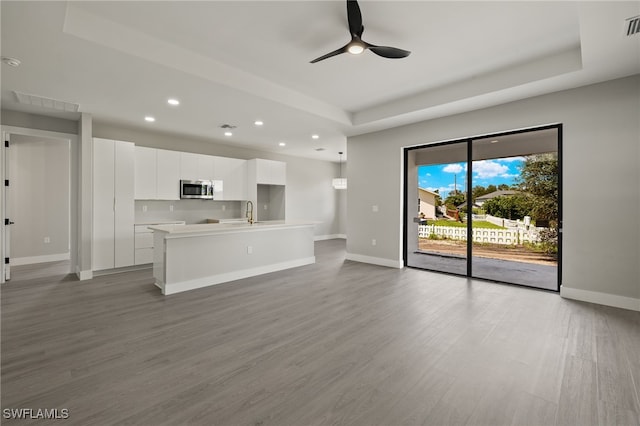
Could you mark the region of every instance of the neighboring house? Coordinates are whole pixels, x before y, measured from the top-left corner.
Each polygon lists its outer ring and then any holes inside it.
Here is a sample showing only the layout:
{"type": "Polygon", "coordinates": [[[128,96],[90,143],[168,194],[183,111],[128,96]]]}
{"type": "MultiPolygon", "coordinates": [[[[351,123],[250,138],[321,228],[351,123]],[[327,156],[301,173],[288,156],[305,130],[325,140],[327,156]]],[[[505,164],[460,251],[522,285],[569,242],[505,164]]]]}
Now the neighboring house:
{"type": "Polygon", "coordinates": [[[421,216],[428,219],[436,219],[436,198],[438,194],[434,192],[422,188],[418,188],[419,196],[419,212],[421,216]]]}
{"type": "Polygon", "coordinates": [[[494,198],[499,197],[505,197],[512,196],[516,194],[520,193],[520,191],[512,190],[501,190],[495,191],[481,196],[476,198],[474,204],[475,206],[480,207],[487,201],[494,198]]]}

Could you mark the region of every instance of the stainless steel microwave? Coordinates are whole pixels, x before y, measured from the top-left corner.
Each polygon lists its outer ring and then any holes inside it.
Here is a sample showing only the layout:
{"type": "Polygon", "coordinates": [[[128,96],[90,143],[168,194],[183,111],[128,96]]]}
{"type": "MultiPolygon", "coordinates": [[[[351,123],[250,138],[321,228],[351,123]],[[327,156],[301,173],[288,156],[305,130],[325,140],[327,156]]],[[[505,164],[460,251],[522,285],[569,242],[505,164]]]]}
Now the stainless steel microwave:
{"type": "Polygon", "coordinates": [[[212,181],[208,180],[180,180],[180,199],[207,199],[214,200],[214,185],[212,181]]]}

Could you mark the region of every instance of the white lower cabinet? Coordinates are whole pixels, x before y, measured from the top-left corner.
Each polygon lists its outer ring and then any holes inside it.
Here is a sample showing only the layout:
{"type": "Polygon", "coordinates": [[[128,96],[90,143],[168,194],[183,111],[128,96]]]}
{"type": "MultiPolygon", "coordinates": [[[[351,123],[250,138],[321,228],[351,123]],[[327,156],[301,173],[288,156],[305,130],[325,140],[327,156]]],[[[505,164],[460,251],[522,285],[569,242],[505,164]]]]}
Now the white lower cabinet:
{"type": "Polygon", "coordinates": [[[134,264],[134,234],[133,230],[134,214],[134,143],[94,138],[93,143],[93,224],[92,247],[92,270],[102,270],[130,266],[134,264]]]}
{"type": "Polygon", "coordinates": [[[153,262],[153,231],[149,230],[147,225],[135,225],[135,265],[145,264],[153,262]]]}
{"type": "Polygon", "coordinates": [[[153,231],[148,228],[149,226],[174,224],[179,225],[184,225],[185,221],[175,221],[173,222],[161,222],[140,224],[136,224],[134,228],[135,240],[135,265],[139,265],[153,263],[154,238],[153,231]]]}

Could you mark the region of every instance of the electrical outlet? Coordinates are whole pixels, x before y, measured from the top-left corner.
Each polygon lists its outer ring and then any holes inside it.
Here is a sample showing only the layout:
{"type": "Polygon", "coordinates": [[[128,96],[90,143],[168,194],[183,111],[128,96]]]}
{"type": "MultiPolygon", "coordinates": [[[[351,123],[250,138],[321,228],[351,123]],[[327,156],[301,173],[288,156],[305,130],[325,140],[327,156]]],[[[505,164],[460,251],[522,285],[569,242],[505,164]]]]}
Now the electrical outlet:
{"type": "Polygon", "coordinates": [[[379,209],[378,205],[373,205],[372,208],[372,212],[378,212],[379,210],[379,209]]]}
{"type": "Polygon", "coordinates": [[[147,205],[143,205],[142,208],[142,212],[147,212],[147,205]]]}
{"type": "Polygon", "coordinates": [[[247,254],[252,254],[253,252],[253,247],[251,246],[247,246],[247,254]]]}
{"type": "Polygon", "coordinates": [[[371,242],[372,246],[376,246],[377,242],[376,239],[372,239],[371,242]]]}
{"type": "Polygon", "coordinates": [[[268,205],[266,203],[264,206],[264,210],[267,210],[268,209],[268,205]]]}
{"type": "Polygon", "coordinates": [[[225,211],[226,209],[226,205],[223,204],[222,207],[222,211],[225,211]]]}
{"type": "Polygon", "coordinates": [[[171,204],[169,206],[169,211],[172,212],[174,211],[174,206],[175,205],[171,204]]]}
{"type": "Polygon", "coordinates": [[[44,243],[50,243],[51,241],[50,242],[50,237],[44,237],[44,243]]]}

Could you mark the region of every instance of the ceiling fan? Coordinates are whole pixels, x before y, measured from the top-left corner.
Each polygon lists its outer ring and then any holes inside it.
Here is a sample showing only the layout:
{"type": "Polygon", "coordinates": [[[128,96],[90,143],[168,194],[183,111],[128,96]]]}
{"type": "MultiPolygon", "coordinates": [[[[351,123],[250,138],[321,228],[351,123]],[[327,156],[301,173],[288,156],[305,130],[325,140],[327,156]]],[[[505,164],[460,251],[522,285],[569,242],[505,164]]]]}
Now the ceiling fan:
{"type": "Polygon", "coordinates": [[[405,50],[392,47],[372,45],[362,40],[361,37],[364,30],[360,8],[356,0],[347,0],[347,11],[349,28],[351,36],[351,41],[346,45],[334,51],[314,59],[309,63],[315,63],[334,56],[344,53],[359,54],[368,49],[374,53],[382,57],[395,59],[407,57],[412,52],[405,50]]]}

